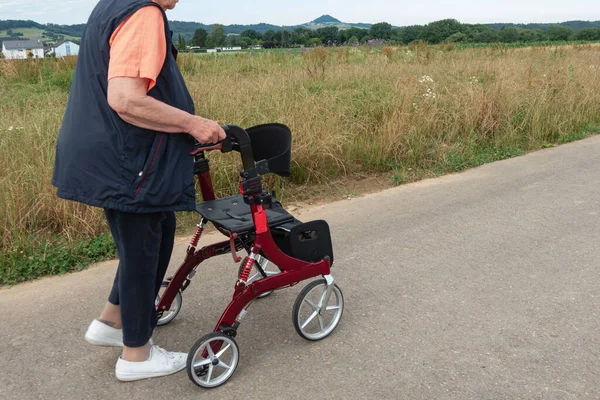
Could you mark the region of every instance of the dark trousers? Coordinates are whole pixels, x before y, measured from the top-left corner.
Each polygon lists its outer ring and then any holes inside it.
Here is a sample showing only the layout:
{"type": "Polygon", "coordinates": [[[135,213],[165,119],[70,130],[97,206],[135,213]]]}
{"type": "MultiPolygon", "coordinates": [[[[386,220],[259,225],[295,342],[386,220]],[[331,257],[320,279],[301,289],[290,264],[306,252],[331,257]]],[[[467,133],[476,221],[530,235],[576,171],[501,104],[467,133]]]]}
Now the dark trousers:
{"type": "Polygon", "coordinates": [[[113,287],[108,300],[111,304],[120,306],[124,345],[128,347],[141,347],[148,343],[157,324],[157,315],[155,307],[155,300],[167,270],[173,249],[176,226],[176,218],[173,212],[141,214],[128,213],[112,210],[105,210],[105,214],[116,245],[119,258],[119,265],[113,287]]]}

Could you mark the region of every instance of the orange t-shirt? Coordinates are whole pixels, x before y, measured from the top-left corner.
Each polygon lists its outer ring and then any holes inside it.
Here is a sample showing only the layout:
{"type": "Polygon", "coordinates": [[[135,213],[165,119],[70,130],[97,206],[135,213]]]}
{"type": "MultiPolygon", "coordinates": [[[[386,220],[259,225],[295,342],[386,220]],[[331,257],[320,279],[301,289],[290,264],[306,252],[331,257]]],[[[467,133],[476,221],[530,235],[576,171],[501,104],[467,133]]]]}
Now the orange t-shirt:
{"type": "Polygon", "coordinates": [[[137,11],[117,28],[110,39],[110,58],[108,76],[108,80],[118,77],[143,78],[148,80],[148,92],[156,85],[156,81],[164,64],[167,52],[164,20],[161,10],[154,6],[146,6],[137,11]]]}

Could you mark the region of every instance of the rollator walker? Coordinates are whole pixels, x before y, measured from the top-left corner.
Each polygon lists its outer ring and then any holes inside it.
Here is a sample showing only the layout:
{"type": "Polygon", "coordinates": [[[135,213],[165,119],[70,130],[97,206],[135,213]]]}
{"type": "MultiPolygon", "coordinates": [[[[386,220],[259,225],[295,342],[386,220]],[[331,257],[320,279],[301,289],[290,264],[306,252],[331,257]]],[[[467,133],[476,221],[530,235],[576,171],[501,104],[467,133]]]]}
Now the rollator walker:
{"type": "Polygon", "coordinates": [[[330,272],[334,261],[330,229],[325,221],[300,222],[284,209],[273,194],[263,188],[262,176],[273,173],[286,178],[290,176],[292,134],[289,128],[280,124],[267,124],[245,130],[235,125],[223,126],[227,139],[216,145],[197,145],[194,152],[195,168],[203,200],[197,207],[201,220],[187,250],[186,258],[175,274],[164,282],[156,301],[159,327],[170,323],[181,310],[183,293],[187,290],[200,264],[215,256],[231,254],[235,263],[240,265],[232,300],[222,315],[213,332],[199,339],[191,348],[187,362],[187,372],[192,382],[203,388],[215,388],[227,382],[235,372],[240,359],[240,350],[235,340],[238,328],[252,301],[269,296],[276,290],[294,286],[303,281],[321,276],[323,278],[311,282],[300,292],[293,307],[293,324],[298,334],[306,340],[317,341],[328,337],[338,326],[344,310],[344,297],[330,272]],[[204,153],[217,150],[227,154],[233,151],[241,153],[243,169],[240,174],[240,194],[216,200],[210,173],[209,162],[204,153]],[[226,236],[228,240],[198,249],[200,239],[209,221],[220,232],[226,236]],[[248,254],[243,259],[236,254],[243,250],[248,254]]]}

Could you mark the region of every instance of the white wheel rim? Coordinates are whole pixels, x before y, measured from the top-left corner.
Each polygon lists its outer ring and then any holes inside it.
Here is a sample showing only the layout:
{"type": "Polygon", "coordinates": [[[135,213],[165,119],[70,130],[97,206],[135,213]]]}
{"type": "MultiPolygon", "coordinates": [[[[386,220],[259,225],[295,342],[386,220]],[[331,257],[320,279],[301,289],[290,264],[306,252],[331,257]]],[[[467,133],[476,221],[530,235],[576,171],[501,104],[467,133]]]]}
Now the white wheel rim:
{"type": "Polygon", "coordinates": [[[323,283],[312,288],[303,298],[298,311],[297,322],[299,328],[305,337],[311,340],[319,340],[324,338],[330,334],[337,326],[341,318],[344,306],[342,292],[334,285],[328,299],[327,298],[327,285],[323,283]]]}
{"type": "MultiPolygon", "coordinates": [[[[176,317],[180,310],[182,305],[182,299],[181,292],[178,292],[169,310],[164,310],[161,318],[159,318],[157,323],[160,327],[160,325],[164,325],[172,321],[176,317]]],[[[166,288],[161,288],[155,302],[155,306],[158,307],[158,305],[166,288]]]]}
{"type": "Polygon", "coordinates": [[[196,351],[193,356],[193,360],[190,367],[194,369],[192,374],[193,378],[200,386],[210,388],[219,386],[228,380],[235,371],[239,358],[239,353],[237,345],[229,338],[225,336],[218,336],[210,339],[204,342],[196,351]],[[218,352],[213,351],[211,344],[215,344],[217,342],[222,342],[221,346],[218,352]],[[198,369],[207,371],[199,376],[198,369]],[[206,350],[207,357],[202,357],[206,350]]]}

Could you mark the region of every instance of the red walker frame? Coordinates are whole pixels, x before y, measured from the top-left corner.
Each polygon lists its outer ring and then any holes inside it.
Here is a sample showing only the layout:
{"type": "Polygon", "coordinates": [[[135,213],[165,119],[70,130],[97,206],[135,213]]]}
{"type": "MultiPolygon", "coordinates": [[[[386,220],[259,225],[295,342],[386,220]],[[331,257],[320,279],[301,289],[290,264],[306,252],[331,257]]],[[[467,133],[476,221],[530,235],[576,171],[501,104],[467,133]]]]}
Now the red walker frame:
{"type": "MultiPolygon", "coordinates": [[[[271,234],[265,210],[263,204],[251,204],[251,208],[256,234],[250,253],[245,259],[243,264],[246,268],[252,268],[255,261],[255,256],[261,253],[271,262],[279,267],[282,273],[257,280],[247,285],[242,278],[236,283],[232,300],[222,315],[214,330],[215,333],[222,332],[235,336],[236,330],[243,316],[243,311],[254,300],[261,295],[274,290],[294,285],[302,281],[316,277],[330,275],[331,266],[328,258],[316,263],[307,262],[291,257],[283,252],[276,244],[271,234]]],[[[202,221],[190,243],[185,260],[171,279],[157,306],[157,310],[161,315],[165,310],[169,310],[178,293],[185,290],[199,265],[205,261],[215,256],[232,253],[235,261],[242,260],[236,257],[236,251],[244,248],[244,244],[239,240],[235,234],[229,234],[230,240],[196,249],[207,222],[203,217],[202,221]]],[[[210,172],[207,167],[206,170],[196,173],[204,201],[216,200],[210,172]]],[[[221,150],[222,144],[208,147],[200,148],[191,154],[204,158],[204,151],[221,150]]],[[[240,194],[245,194],[241,185],[240,194]]],[[[259,194],[245,195],[253,197],[259,194]]]]}

